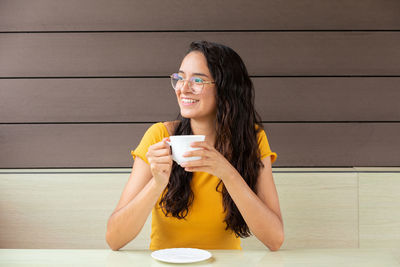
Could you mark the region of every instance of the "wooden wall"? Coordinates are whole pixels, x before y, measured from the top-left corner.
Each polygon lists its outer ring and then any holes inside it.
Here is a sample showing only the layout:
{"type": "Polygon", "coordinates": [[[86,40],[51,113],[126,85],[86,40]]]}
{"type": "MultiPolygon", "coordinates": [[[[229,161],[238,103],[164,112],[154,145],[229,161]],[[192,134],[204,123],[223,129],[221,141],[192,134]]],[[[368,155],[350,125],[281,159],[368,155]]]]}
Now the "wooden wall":
{"type": "MultiPolygon", "coordinates": [[[[187,1],[71,0],[0,0],[0,211],[7,216],[0,216],[0,248],[106,248],[105,235],[107,220],[115,207],[131,170],[132,160],[130,151],[135,148],[147,127],[155,122],[175,119],[179,111],[168,76],[177,69],[190,41],[203,39],[224,43],[237,51],[246,63],[256,89],[256,106],[262,117],[272,150],[279,154],[273,168],[285,225],[285,248],[366,247],[399,247],[400,233],[399,168],[386,168],[400,165],[400,22],[400,0],[339,1],[327,0],[247,1],[241,0],[187,1]]],[[[139,237],[125,248],[148,248],[150,227],[150,217],[139,237]]],[[[255,238],[243,240],[243,248],[263,247],[255,238]]]]}
{"type": "MultiPolygon", "coordinates": [[[[282,249],[317,248],[400,248],[400,168],[388,168],[278,168],[273,171],[274,178],[279,196],[285,231],[285,241],[282,249]]],[[[121,192],[129,177],[130,168],[100,169],[48,169],[44,170],[32,169],[0,169],[0,212],[0,248],[44,248],[48,249],[59,248],[67,249],[78,248],[83,249],[108,248],[105,238],[107,221],[118,202],[121,192]]],[[[151,214],[137,237],[126,245],[123,249],[148,249],[150,244],[151,214]]],[[[255,236],[241,240],[243,249],[267,249],[255,236]]]]}
{"type": "Polygon", "coordinates": [[[206,3],[199,1],[156,0],[138,1],[116,0],[54,1],[0,0],[0,168],[130,167],[133,162],[129,151],[135,148],[148,126],[155,122],[175,119],[179,111],[172,88],[167,77],[177,69],[190,42],[202,39],[224,43],[237,51],[246,63],[256,88],[257,107],[262,116],[272,150],[279,154],[274,167],[400,166],[400,111],[400,2],[396,0],[342,1],[293,0],[287,1],[257,1],[219,0],[206,3]]]}

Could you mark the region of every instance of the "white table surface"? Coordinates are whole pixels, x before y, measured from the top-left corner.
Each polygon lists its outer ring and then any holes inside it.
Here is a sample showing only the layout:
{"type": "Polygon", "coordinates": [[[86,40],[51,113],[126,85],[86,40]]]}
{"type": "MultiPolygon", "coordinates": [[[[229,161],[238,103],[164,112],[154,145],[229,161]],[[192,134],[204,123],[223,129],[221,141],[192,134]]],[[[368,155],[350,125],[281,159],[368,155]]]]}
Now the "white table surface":
{"type": "Polygon", "coordinates": [[[110,267],[137,266],[228,266],[232,267],[237,266],[245,267],[254,266],[305,266],[309,267],[318,266],[330,266],[341,267],[350,266],[354,267],[361,266],[391,267],[400,266],[400,248],[398,249],[300,249],[282,250],[275,252],[264,250],[209,250],[213,255],[211,259],[201,262],[189,264],[170,264],[161,262],[154,259],[150,256],[152,251],[148,250],[125,250],[115,251],[104,249],[0,249],[0,266],[106,266],[110,267]]]}

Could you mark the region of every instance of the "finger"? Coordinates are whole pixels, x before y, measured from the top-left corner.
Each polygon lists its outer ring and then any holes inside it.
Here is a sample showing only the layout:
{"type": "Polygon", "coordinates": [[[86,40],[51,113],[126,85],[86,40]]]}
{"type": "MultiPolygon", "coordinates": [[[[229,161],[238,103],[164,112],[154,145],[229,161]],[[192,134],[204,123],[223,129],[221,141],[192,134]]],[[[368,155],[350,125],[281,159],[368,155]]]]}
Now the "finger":
{"type": "Polygon", "coordinates": [[[208,172],[207,169],[208,168],[202,167],[185,167],[184,170],[188,172],[208,172]]]}
{"type": "Polygon", "coordinates": [[[183,154],[183,157],[187,157],[200,156],[203,158],[207,157],[207,156],[209,152],[207,150],[201,149],[200,150],[196,150],[188,151],[183,154]]]}
{"type": "Polygon", "coordinates": [[[169,144],[165,142],[169,140],[169,138],[163,138],[163,140],[157,143],[152,145],[151,147],[150,145],[150,148],[155,149],[157,149],[169,147],[169,144]]]}
{"type": "Polygon", "coordinates": [[[150,163],[156,163],[154,164],[165,163],[170,163],[172,160],[172,156],[170,155],[166,155],[168,156],[155,157],[151,157],[149,160],[150,163]]]}
{"type": "Polygon", "coordinates": [[[161,169],[166,170],[170,169],[171,165],[167,163],[154,163],[153,166],[158,169],[161,169]]]}
{"type": "Polygon", "coordinates": [[[163,149],[159,149],[151,151],[151,156],[157,157],[169,155],[171,154],[171,150],[168,148],[161,148],[163,149]]]}
{"type": "Polygon", "coordinates": [[[155,144],[151,146],[150,146],[146,154],[146,157],[157,156],[167,155],[171,154],[169,145],[168,144],[164,144],[161,142],[155,144]],[[159,151],[162,150],[161,152],[159,151]]]}
{"type": "Polygon", "coordinates": [[[181,163],[181,167],[198,167],[203,166],[201,167],[208,166],[207,162],[203,159],[199,159],[201,160],[193,160],[181,163]]]}
{"type": "Polygon", "coordinates": [[[193,142],[191,143],[191,147],[200,147],[208,150],[213,149],[213,147],[205,141],[199,141],[197,142],[193,142]]]}

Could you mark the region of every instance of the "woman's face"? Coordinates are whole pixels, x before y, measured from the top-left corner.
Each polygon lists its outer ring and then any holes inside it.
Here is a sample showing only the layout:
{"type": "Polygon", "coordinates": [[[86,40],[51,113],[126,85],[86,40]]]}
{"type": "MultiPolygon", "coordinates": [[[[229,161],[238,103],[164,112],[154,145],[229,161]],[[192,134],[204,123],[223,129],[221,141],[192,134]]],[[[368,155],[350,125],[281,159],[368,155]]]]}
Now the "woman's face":
{"type": "MultiPolygon", "coordinates": [[[[189,83],[185,81],[184,87],[175,91],[180,108],[182,117],[194,119],[214,119],[216,115],[216,88],[215,84],[204,84],[203,91],[199,94],[194,94],[189,87],[189,83]],[[194,100],[194,103],[190,103],[194,100]]],[[[181,64],[178,74],[184,78],[182,79],[189,79],[192,77],[196,77],[200,78],[204,81],[214,81],[208,69],[206,58],[201,52],[193,51],[186,55],[181,64]]]]}

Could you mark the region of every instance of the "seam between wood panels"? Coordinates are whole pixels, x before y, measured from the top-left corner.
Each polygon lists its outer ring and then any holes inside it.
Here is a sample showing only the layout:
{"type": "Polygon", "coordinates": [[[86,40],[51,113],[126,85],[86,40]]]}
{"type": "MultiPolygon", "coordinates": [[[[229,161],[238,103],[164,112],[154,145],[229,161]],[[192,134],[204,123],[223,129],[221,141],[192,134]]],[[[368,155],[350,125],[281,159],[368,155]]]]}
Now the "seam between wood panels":
{"type": "MultiPolygon", "coordinates": [[[[0,77],[0,79],[154,79],[168,79],[168,76],[158,75],[147,75],[141,76],[137,75],[115,76],[109,76],[105,75],[103,76],[6,76],[0,77]]],[[[399,78],[400,76],[395,74],[390,75],[384,74],[381,75],[377,74],[360,74],[324,75],[287,75],[281,74],[283,75],[249,75],[250,78],[399,78]]]]}
{"type": "Polygon", "coordinates": [[[0,31],[0,34],[15,34],[48,33],[110,33],[195,33],[199,32],[204,33],[211,32],[211,33],[215,32],[219,33],[228,32],[239,32],[237,33],[246,32],[399,32],[400,30],[396,29],[296,29],[253,29],[249,30],[243,29],[220,29],[216,30],[206,29],[202,29],[194,30],[196,29],[187,30],[183,30],[173,29],[171,30],[74,30],[69,30],[60,31],[62,30],[34,31],[0,31]]]}

